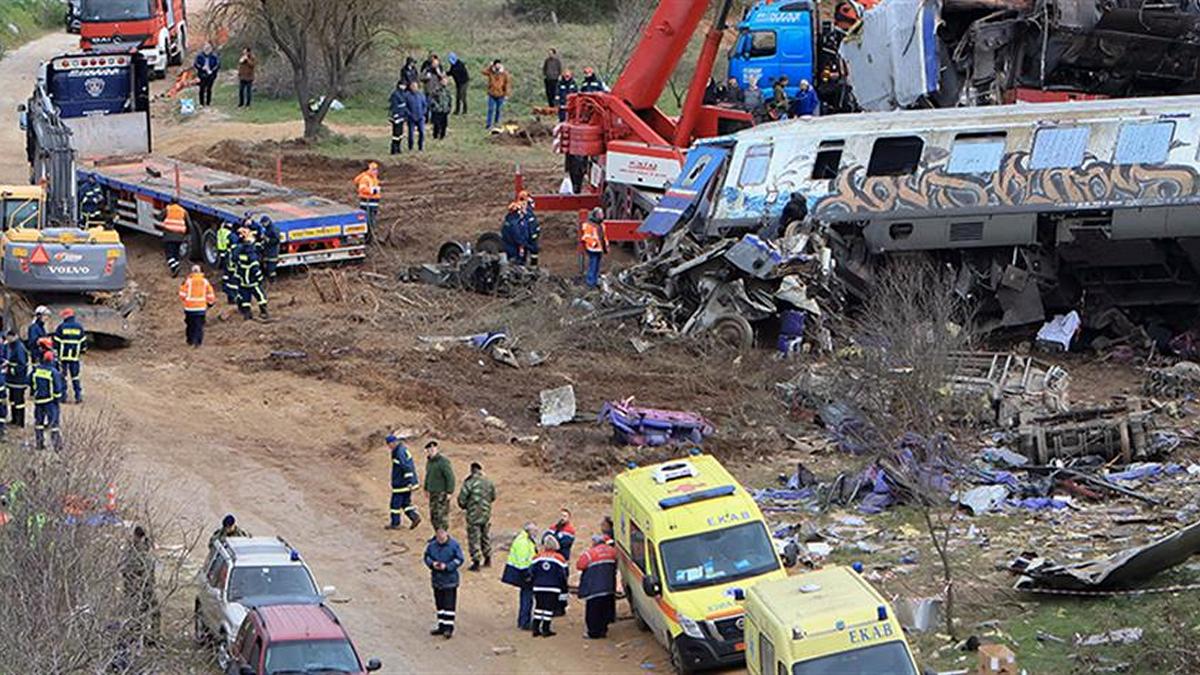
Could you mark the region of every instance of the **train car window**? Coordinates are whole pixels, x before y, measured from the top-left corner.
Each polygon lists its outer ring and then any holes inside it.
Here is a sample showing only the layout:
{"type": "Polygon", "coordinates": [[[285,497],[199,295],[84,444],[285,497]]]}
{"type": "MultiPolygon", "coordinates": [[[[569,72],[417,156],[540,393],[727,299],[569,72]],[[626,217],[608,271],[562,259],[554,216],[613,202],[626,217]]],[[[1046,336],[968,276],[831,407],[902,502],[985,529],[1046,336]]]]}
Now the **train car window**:
{"type": "Polygon", "coordinates": [[[997,133],[967,134],[957,134],[950,150],[946,171],[950,174],[972,174],[977,175],[994,173],[999,170],[1004,155],[1006,135],[1002,132],[997,133]]]}
{"type": "Polygon", "coordinates": [[[867,176],[900,176],[914,173],[918,167],[923,149],[923,139],[916,136],[902,136],[877,139],[874,144],[868,165],[867,176]]]}
{"type": "Polygon", "coordinates": [[[1176,123],[1169,121],[1147,123],[1129,123],[1121,126],[1114,155],[1114,162],[1119,165],[1138,164],[1163,164],[1167,159],[1176,123]]]}
{"type": "Polygon", "coordinates": [[[739,185],[743,187],[761,185],[766,181],[773,147],[770,143],[749,147],[744,158],[738,181],[739,185]]]}
{"type": "Polygon", "coordinates": [[[1079,167],[1083,162],[1090,132],[1089,127],[1050,127],[1040,129],[1036,132],[1029,167],[1034,170],[1079,167]]]}
{"type": "Polygon", "coordinates": [[[819,144],[818,149],[813,165],[811,179],[816,180],[824,180],[836,178],[840,168],[844,145],[844,141],[838,140],[834,141],[823,141],[819,144]]]}

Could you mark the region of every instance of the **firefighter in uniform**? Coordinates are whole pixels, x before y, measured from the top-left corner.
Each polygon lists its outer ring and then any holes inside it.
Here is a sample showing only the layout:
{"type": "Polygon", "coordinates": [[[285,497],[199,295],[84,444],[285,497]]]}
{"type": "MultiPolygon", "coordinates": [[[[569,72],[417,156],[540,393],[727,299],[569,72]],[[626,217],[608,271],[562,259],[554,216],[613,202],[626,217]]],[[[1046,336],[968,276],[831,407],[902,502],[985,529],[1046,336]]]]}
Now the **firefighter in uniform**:
{"type": "Polygon", "coordinates": [[[534,210],[535,204],[530,192],[522,190],[518,196],[518,200],[521,205],[522,227],[520,229],[523,250],[522,263],[535,268],[539,266],[540,236],[540,223],[534,210]]]}
{"type": "Polygon", "coordinates": [[[50,310],[45,306],[38,306],[35,310],[34,317],[27,330],[25,342],[26,349],[31,352],[35,349],[38,342],[41,338],[48,336],[50,332],[46,325],[46,321],[50,314],[50,310]]]}
{"type": "Polygon", "coordinates": [[[238,299],[238,290],[236,284],[236,272],[232,253],[238,242],[238,238],[231,223],[226,221],[221,224],[216,234],[216,248],[218,256],[218,265],[222,272],[222,290],[225,294],[229,304],[236,304],[238,299]]]}
{"type": "Polygon", "coordinates": [[[161,227],[163,232],[164,250],[167,263],[173,277],[179,276],[181,262],[182,244],[188,233],[188,214],[185,208],[177,202],[173,202],[166,207],[161,227]]]}
{"type": "Polygon", "coordinates": [[[410,521],[410,529],[416,528],[422,520],[419,513],[412,503],[412,491],[418,488],[415,463],[403,441],[404,437],[397,433],[391,433],[385,439],[391,450],[392,461],[391,478],[390,520],[389,529],[400,529],[403,516],[407,515],[410,521]]]}
{"type": "Polygon", "coordinates": [[[560,604],[559,596],[567,591],[568,570],[566,561],[558,552],[558,541],[549,533],[543,536],[541,552],[533,560],[530,567],[532,578],[532,588],[534,596],[532,631],[534,637],[550,637],[556,634],[552,629],[551,624],[556,611],[560,604]]]}
{"type": "Polygon", "coordinates": [[[375,162],[370,162],[367,169],[356,176],[354,180],[359,201],[360,208],[366,212],[368,229],[374,231],[381,197],[381,187],[379,179],[379,165],[375,162]]]}
{"type": "Polygon", "coordinates": [[[239,297],[238,308],[245,320],[252,319],[251,301],[256,300],[263,319],[269,318],[266,292],[263,286],[263,272],[253,232],[246,231],[241,242],[235,250],[234,255],[236,262],[236,279],[239,290],[239,297]]]}
{"type": "Polygon", "coordinates": [[[74,310],[67,308],[60,313],[61,321],[54,334],[54,346],[64,375],[73,392],[75,403],[82,403],[81,364],[81,357],[86,348],[86,332],[75,316],[74,310]]]}
{"type": "Polygon", "coordinates": [[[616,589],[616,569],[617,553],[613,544],[603,535],[594,535],[592,539],[593,545],[581,555],[575,567],[581,571],[578,590],[578,597],[585,602],[585,614],[586,638],[591,639],[606,638],[609,625],[615,621],[616,613],[615,597],[616,589]]]}
{"type": "Polygon", "coordinates": [[[262,215],[260,220],[264,258],[264,272],[268,280],[275,280],[281,247],[281,237],[279,229],[268,216],[262,215]]]}
{"type": "Polygon", "coordinates": [[[29,386],[29,352],[24,343],[19,340],[17,334],[10,330],[5,335],[7,354],[5,373],[5,380],[9,401],[9,423],[23,429],[25,425],[25,401],[26,391],[29,386]]]}
{"type": "Polygon", "coordinates": [[[105,216],[106,199],[103,189],[93,180],[88,179],[80,188],[79,195],[79,209],[81,222],[84,228],[108,227],[108,222],[105,216]]]}
{"type": "MultiPolygon", "coordinates": [[[[4,438],[5,425],[8,420],[9,413],[8,394],[8,390],[7,386],[0,386],[0,441],[4,438]]],[[[0,339],[0,368],[0,372],[7,373],[8,351],[8,344],[0,339]]]]}
{"type": "Polygon", "coordinates": [[[481,564],[485,567],[491,567],[491,545],[489,533],[492,504],[497,496],[493,482],[484,475],[481,464],[474,462],[470,465],[470,474],[463,482],[457,500],[458,506],[466,511],[466,519],[469,555],[472,561],[469,571],[479,571],[481,564]]]}
{"type": "Polygon", "coordinates": [[[62,375],[54,363],[54,356],[51,351],[41,353],[39,362],[32,374],[32,391],[35,407],[34,411],[36,447],[39,450],[45,449],[45,432],[49,430],[52,444],[56,450],[61,450],[62,442],[60,427],[60,404],[65,398],[65,383],[62,375]]]}

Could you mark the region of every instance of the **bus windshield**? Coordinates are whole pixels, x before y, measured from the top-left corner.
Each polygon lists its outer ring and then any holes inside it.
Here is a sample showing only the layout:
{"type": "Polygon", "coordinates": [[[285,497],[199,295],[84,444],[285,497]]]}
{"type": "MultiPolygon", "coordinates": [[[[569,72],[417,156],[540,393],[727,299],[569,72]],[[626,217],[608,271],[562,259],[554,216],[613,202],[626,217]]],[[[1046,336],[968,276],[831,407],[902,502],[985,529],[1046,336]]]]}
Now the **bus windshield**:
{"type": "Polygon", "coordinates": [[[110,22],[143,20],[151,17],[151,0],[83,0],[80,12],[81,20],[87,22],[110,22]]]}
{"type": "Polygon", "coordinates": [[[702,587],[760,575],[781,568],[763,523],[756,521],[721,529],[665,541],[660,546],[666,584],[673,591],[702,587]]]}

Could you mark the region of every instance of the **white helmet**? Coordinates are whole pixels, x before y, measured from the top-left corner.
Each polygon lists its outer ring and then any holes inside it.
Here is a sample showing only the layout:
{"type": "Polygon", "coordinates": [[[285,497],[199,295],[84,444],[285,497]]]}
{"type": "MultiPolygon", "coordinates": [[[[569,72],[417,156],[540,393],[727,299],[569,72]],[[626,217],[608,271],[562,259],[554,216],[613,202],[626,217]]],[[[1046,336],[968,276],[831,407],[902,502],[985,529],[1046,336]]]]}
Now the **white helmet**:
{"type": "Polygon", "coordinates": [[[39,316],[44,315],[49,316],[51,312],[50,312],[49,308],[43,305],[39,305],[35,310],[35,315],[39,316]]]}

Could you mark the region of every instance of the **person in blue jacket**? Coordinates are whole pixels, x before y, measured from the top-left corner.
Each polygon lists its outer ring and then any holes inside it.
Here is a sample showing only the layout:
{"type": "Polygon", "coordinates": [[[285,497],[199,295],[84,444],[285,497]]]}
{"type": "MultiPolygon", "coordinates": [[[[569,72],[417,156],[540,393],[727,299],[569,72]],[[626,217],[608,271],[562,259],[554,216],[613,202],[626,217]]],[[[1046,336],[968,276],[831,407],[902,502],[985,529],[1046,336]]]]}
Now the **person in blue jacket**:
{"type": "Polygon", "coordinates": [[[815,90],[807,80],[801,80],[796,97],[791,102],[791,107],[788,114],[793,118],[807,116],[819,116],[821,103],[815,90]]]}
{"type": "Polygon", "coordinates": [[[39,340],[51,334],[46,325],[46,321],[50,314],[50,309],[43,305],[39,305],[35,310],[34,317],[27,330],[25,342],[26,349],[31,352],[35,349],[39,340]]]}
{"type": "Polygon", "coordinates": [[[425,95],[421,90],[419,82],[412,82],[404,96],[407,104],[406,119],[408,130],[407,142],[408,148],[412,152],[414,145],[414,130],[418,136],[417,149],[423,152],[425,132],[425,122],[428,111],[428,101],[425,95]]]}
{"type": "Polygon", "coordinates": [[[407,84],[401,79],[396,85],[389,98],[389,120],[391,124],[391,136],[390,155],[396,155],[401,153],[404,130],[404,126],[408,117],[407,106],[407,84]]]}
{"type": "Polygon", "coordinates": [[[199,103],[202,107],[211,105],[212,99],[212,92],[220,67],[220,59],[211,43],[206,43],[195,59],[193,65],[199,80],[199,103]]]}
{"type": "Polygon", "coordinates": [[[81,361],[83,353],[87,350],[87,333],[76,317],[73,309],[67,308],[60,313],[62,320],[57,327],[53,335],[55,351],[61,364],[61,369],[73,391],[75,403],[82,403],[81,361]]]}
{"type": "Polygon", "coordinates": [[[5,335],[5,340],[7,347],[7,358],[5,362],[5,381],[9,398],[10,416],[9,423],[23,429],[25,425],[25,397],[29,384],[29,353],[25,344],[20,341],[15,331],[9,330],[5,335]]]}
{"type": "Polygon", "coordinates": [[[390,504],[390,520],[389,529],[400,529],[403,516],[407,515],[410,521],[410,529],[415,529],[421,521],[419,513],[412,503],[412,491],[418,484],[415,464],[399,432],[387,435],[385,440],[391,449],[392,466],[391,475],[392,494],[390,504]]]}
{"type": "Polygon", "coordinates": [[[520,229],[522,254],[520,264],[527,264],[532,267],[538,267],[540,247],[540,224],[534,209],[535,203],[528,191],[521,191],[518,198],[521,207],[522,225],[520,229]]]}
{"type": "Polygon", "coordinates": [[[424,563],[430,569],[437,617],[437,626],[429,632],[434,636],[440,635],[449,640],[455,628],[455,616],[457,600],[457,588],[459,584],[459,568],[464,562],[463,552],[458,542],[451,537],[445,529],[439,528],[436,532],[435,537],[428,542],[424,555],[424,563]]]}
{"type": "Polygon", "coordinates": [[[32,374],[32,391],[35,407],[35,429],[36,449],[41,450],[45,449],[45,432],[49,430],[52,444],[55,450],[62,450],[62,438],[60,428],[60,406],[65,396],[65,380],[54,362],[53,352],[45,351],[40,354],[39,362],[32,374]]]}
{"type": "Polygon", "coordinates": [[[524,218],[520,203],[515,201],[510,203],[501,228],[501,241],[509,263],[524,264],[524,254],[522,248],[522,231],[524,218]]]}

